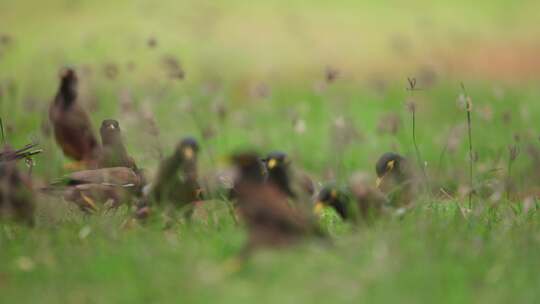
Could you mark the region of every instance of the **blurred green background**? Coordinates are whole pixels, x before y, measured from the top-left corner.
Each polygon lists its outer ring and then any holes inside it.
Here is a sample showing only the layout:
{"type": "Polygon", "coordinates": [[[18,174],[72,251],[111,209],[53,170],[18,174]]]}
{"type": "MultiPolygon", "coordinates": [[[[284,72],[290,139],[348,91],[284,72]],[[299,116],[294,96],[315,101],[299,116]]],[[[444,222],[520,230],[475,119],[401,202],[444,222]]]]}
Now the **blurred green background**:
{"type": "Polygon", "coordinates": [[[0,0],[0,113],[8,142],[17,147],[36,140],[44,149],[33,170],[36,183],[43,184],[63,174],[66,161],[51,136],[46,113],[57,87],[59,69],[72,65],[80,75],[80,101],[90,113],[96,129],[105,118],[118,118],[130,153],[151,176],[162,156],[169,154],[182,136],[195,135],[202,143],[201,175],[211,174],[233,150],[249,147],[264,152],[277,149],[289,152],[296,166],[310,172],[318,181],[345,180],[355,171],[366,171],[373,175],[373,163],[382,152],[393,150],[415,159],[412,137],[412,120],[406,104],[416,104],[416,133],[421,156],[435,194],[404,219],[391,219],[369,229],[353,232],[330,213],[323,221],[338,238],[333,249],[309,245],[293,251],[262,253],[239,274],[228,274],[222,265],[240,249],[246,236],[223,212],[221,203],[209,204],[210,220],[162,232],[160,223],[128,230],[120,228],[129,211],[86,218],[63,200],[44,199],[39,208],[37,229],[31,230],[7,224],[0,225],[0,303],[53,303],[146,302],[235,303],[250,302],[317,303],[362,301],[378,303],[479,303],[538,302],[539,220],[537,204],[540,157],[538,122],[540,118],[540,52],[539,1],[320,1],[206,1],[0,0]],[[468,219],[457,216],[468,182],[466,122],[461,82],[472,99],[475,186],[479,192],[474,211],[468,219]],[[509,175],[509,149],[516,145],[520,152],[509,175]],[[407,78],[416,78],[418,91],[407,90],[407,78]],[[511,189],[511,201],[504,200],[506,189],[511,189]]]}

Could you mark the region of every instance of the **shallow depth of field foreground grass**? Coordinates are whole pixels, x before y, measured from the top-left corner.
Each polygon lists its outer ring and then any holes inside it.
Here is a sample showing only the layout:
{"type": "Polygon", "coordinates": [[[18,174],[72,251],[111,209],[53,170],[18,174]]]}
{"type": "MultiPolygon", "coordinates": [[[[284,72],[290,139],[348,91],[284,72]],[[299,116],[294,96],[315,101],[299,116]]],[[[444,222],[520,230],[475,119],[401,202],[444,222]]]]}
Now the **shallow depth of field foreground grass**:
{"type": "Polygon", "coordinates": [[[488,303],[535,303],[540,301],[540,219],[538,198],[540,177],[540,68],[537,21],[539,1],[456,1],[449,3],[419,0],[382,4],[377,1],[259,1],[136,1],[0,0],[0,113],[7,142],[17,148],[36,140],[45,151],[36,157],[31,176],[39,187],[64,174],[67,161],[56,145],[47,122],[47,108],[55,93],[60,67],[74,66],[80,76],[80,100],[91,115],[95,130],[104,118],[118,118],[129,152],[152,178],[160,159],[171,153],[178,139],[191,134],[201,142],[200,175],[205,177],[225,167],[225,158],[237,149],[252,148],[263,153],[274,150],[288,151],[294,166],[310,173],[318,183],[333,181],[344,184],[355,171],[366,171],[374,178],[374,162],[383,152],[396,151],[424,167],[428,181],[411,211],[382,218],[372,226],[352,228],[327,209],[321,221],[334,237],[333,244],[307,243],[289,250],[259,252],[238,271],[231,271],[230,261],[242,249],[246,236],[243,226],[233,223],[222,200],[210,200],[198,212],[192,225],[181,222],[164,231],[164,220],[158,215],[145,225],[125,223],[133,211],[124,206],[115,212],[85,216],[60,198],[40,195],[35,229],[0,222],[0,303],[488,303]],[[473,173],[473,201],[469,207],[468,146],[465,100],[472,99],[473,173]],[[416,137],[421,158],[418,163],[412,139],[412,104],[416,111],[416,137]],[[408,90],[407,77],[417,79],[417,90],[408,90]]]}

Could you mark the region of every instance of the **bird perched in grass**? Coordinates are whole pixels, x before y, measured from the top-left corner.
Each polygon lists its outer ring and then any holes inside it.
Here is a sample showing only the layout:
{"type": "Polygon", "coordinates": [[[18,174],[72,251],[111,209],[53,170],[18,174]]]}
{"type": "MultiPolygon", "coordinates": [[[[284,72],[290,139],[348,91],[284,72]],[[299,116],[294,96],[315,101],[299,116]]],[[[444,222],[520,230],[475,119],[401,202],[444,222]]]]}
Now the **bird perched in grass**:
{"type": "Polygon", "coordinates": [[[42,190],[46,192],[60,192],[65,200],[76,204],[82,211],[88,212],[99,210],[98,203],[104,204],[110,200],[112,209],[123,203],[130,203],[132,200],[141,196],[144,181],[136,172],[129,168],[123,167],[114,167],[91,170],[86,170],[74,172],[55,181],[48,187],[42,190]]]}
{"type": "Polygon", "coordinates": [[[332,207],[343,220],[350,221],[357,224],[363,222],[369,224],[376,217],[380,215],[387,202],[385,195],[378,190],[369,185],[367,179],[367,175],[360,173],[356,173],[350,180],[347,188],[341,188],[334,184],[326,185],[319,193],[317,197],[317,202],[315,206],[316,213],[320,213],[323,207],[332,207]]]}
{"type": "MultiPolygon", "coordinates": [[[[23,223],[33,226],[34,224],[35,198],[30,179],[28,176],[22,174],[17,168],[14,160],[4,161],[0,162],[0,218],[10,218],[23,223]]],[[[16,152],[7,147],[2,152],[6,155],[11,154],[16,152]]]]}
{"type": "Polygon", "coordinates": [[[315,187],[311,178],[307,174],[292,169],[290,160],[286,153],[278,151],[269,153],[265,158],[261,159],[265,165],[267,182],[275,184],[280,190],[287,194],[289,198],[307,202],[311,200],[315,191],[315,187]]]}
{"type": "Polygon", "coordinates": [[[49,109],[49,118],[52,124],[56,141],[66,156],[78,162],[72,167],[81,168],[85,168],[92,167],[97,159],[100,149],[99,144],[94,134],[90,119],[87,113],[78,102],[78,94],[77,89],[78,77],[73,69],[67,69],[62,73],[60,84],[54,100],[49,109]]]}
{"type": "Polygon", "coordinates": [[[238,210],[247,225],[249,236],[248,242],[244,250],[244,255],[256,248],[263,247],[278,247],[293,244],[310,236],[323,236],[321,230],[308,214],[304,214],[301,209],[290,208],[287,195],[276,184],[266,183],[260,169],[260,159],[256,153],[247,152],[237,154],[232,157],[233,162],[237,171],[237,177],[235,188],[235,198],[238,210]]]}
{"type": "Polygon", "coordinates": [[[396,153],[389,152],[382,155],[377,162],[375,167],[377,176],[376,185],[382,192],[386,194],[392,206],[397,207],[402,207],[410,204],[414,195],[414,180],[412,172],[406,159],[402,156],[396,153]]]}
{"type": "Polygon", "coordinates": [[[125,167],[130,168],[137,172],[138,169],[133,158],[128,153],[123,142],[120,126],[118,121],[111,119],[107,119],[102,122],[100,129],[100,133],[102,142],[102,149],[100,159],[100,168],[119,167],[125,167]]]}
{"type": "Polygon", "coordinates": [[[158,169],[157,174],[149,194],[150,201],[156,204],[170,203],[179,208],[189,207],[186,211],[185,216],[189,218],[193,211],[193,203],[202,200],[202,190],[198,182],[197,165],[197,158],[199,150],[199,145],[194,138],[189,137],[184,139],[177,145],[173,154],[161,162],[158,169]]]}

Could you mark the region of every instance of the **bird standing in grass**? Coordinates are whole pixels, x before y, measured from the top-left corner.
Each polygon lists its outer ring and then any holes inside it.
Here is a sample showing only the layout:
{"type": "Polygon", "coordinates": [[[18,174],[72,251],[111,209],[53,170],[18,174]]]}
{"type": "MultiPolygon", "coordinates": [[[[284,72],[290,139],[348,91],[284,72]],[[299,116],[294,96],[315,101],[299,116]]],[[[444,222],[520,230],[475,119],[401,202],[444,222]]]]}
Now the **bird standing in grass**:
{"type": "Polygon", "coordinates": [[[162,205],[167,202],[179,208],[189,208],[185,211],[185,215],[188,219],[193,211],[193,203],[202,200],[202,190],[198,181],[197,166],[197,158],[199,150],[199,146],[197,142],[194,138],[189,137],[182,140],[177,146],[173,154],[161,162],[154,182],[150,190],[149,197],[151,202],[162,205]]]}
{"type": "Polygon", "coordinates": [[[267,178],[267,182],[274,184],[291,199],[308,202],[313,197],[315,190],[314,184],[311,178],[306,174],[293,169],[289,158],[286,153],[277,151],[270,153],[264,158],[262,160],[265,166],[267,178]]]}
{"type": "Polygon", "coordinates": [[[67,175],[55,181],[48,187],[42,190],[49,193],[60,192],[64,199],[75,204],[84,212],[92,212],[99,210],[98,203],[104,204],[110,202],[110,208],[115,208],[124,203],[130,203],[133,199],[141,196],[144,180],[136,172],[129,168],[123,167],[114,167],[101,169],[77,171],[67,175]]]}
{"type": "Polygon", "coordinates": [[[119,167],[125,167],[130,168],[135,171],[139,171],[134,160],[128,153],[123,142],[120,126],[118,121],[111,119],[105,119],[101,125],[100,132],[102,143],[102,150],[100,160],[100,168],[119,167]]]}
{"type": "Polygon", "coordinates": [[[70,69],[66,69],[62,74],[60,84],[55,98],[49,109],[49,118],[52,124],[56,141],[66,156],[78,162],[72,166],[78,168],[90,168],[94,166],[100,151],[99,144],[94,134],[90,119],[87,113],[78,102],[78,96],[77,87],[78,79],[74,70],[70,69]]]}
{"type": "Polygon", "coordinates": [[[371,187],[367,181],[366,175],[361,173],[356,173],[351,179],[347,188],[343,189],[334,184],[327,185],[319,192],[315,208],[315,213],[321,213],[323,207],[332,207],[343,220],[350,221],[357,224],[362,223],[371,223],[374,218],[380,215],[387,202],[386,196],[377,189],[371,187]]]}
{"type": "Polygon", "coordinates": [[[377,176],[377,180],[376,185],[382,192],[386,194],[390,202],[393,207],[403,207],[409,205],[412,201],[414,197],[414,178],[408,163],[404,157],[396,153],[389,152],[382,155],[377,162],[375,167],[377,176]]]}
{"type": "Polygon", "coordinates": [[[238,174],[235,186],[235,198],[239,212],[248,227],[249,239],[243,253],[246,254],[259,247],[279,247],[294,244],[310,236],[323,236],[320,229],[308,214],[302,213],[300,209],[291,208],[288,202],[288,195],[275,184],[266,182],[260,168],[260,160],[256,153],[247,153],[235,154],[232,158],[238,174]]]}
{"type": "MultiPolygon", "coordinates": [[[[8,160],[0,162],[0,218],[11,218],[17,221],[33,226],[34,224],[35,198],[30,179],[25,175],[21,174],[17,168],[15,160],[8,160]]],[[[4,148],[3,155],[9,155],[16,152],[8,148],[4,148]]]]}

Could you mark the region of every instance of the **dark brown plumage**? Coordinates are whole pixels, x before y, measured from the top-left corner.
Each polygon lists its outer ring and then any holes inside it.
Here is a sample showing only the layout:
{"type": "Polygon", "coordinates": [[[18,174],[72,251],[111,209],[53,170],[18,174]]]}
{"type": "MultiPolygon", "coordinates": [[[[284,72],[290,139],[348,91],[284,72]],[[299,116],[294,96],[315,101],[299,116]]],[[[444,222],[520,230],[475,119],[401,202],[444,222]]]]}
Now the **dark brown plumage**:
{"type": "MultiPolygon", "coordinates": [[[[149,195],[151,201],[156,204],[170,203],[177,207],[182,208],[187,206],[202,199],[201,188],[198,181],[197,168],[197,158],[199,150],[199,146],[197,142],[194,138],[184,138],[177,146],[173,154],[161,162],[154,182],[149,195]]],[[[185,214],[190,215],[191,209],[185,214]]]]}
{"type": "Polygon", "coordinates": [[[105,119],[101,125],[100,132],[102,143],[102,147],[100,161],[100,168],[119,167],[126,167],[138,171],[138,169],[133,158],[128,154],[122,139],[121,130],[118,121],[111,119],[105,119]]]}
{"type": "Polygon", "coordinates": [[[272,183],[266,183],[260,169],[260,159],[255,153],[241,153],[234,156],[233,161],[238,171],[238,176],[235,185],[235,198],[239,212],[246,224],[249,232],[249,240],[244,252],[248,252],[259,247],[276,247],[293,244],[309,236],[322,235],[318,226],[312,221],[310,216],[290,207],[288,202],[287,194],[280,190],[278,186],[272,183]]]}
{"type": "Polygon", "coordinates": [[[296,199],[300,199],[313,198],[315,191],[315,186],[311,178],[305,173],[293,169],[289,158],[285,152],[275,151],[268,154],[263,160],[267,174],[267,181],[275,184],[291,198],[296,199]]]}
{"type": "Polygon", "coordinates": [[[92,163],[96,161],[99,153],[99,144],[94,134],[89,116],[77,101],[77,87],[78,79],[74,70],[70,69],[66,69],[62,74],[60,84],[55,98],[49,109],[49,118],[52,124],[56,141],[66,156],[74,160],[79,161],[84,163],[85,167],[92,167],[92,163]]]}
{"type": "MultiPolygon", "coordinates": [[[[34,223],[35,199],[31,183],[28,177],[20,173],[16,166],[16,161],[2,161],[0,164],[0,218],[10,218],[27,224],[32,226],[34,223]]],[[[16,152],[6,147],[2,153],[8,154],[16,152]]]]}

